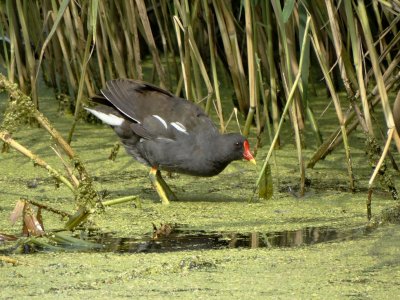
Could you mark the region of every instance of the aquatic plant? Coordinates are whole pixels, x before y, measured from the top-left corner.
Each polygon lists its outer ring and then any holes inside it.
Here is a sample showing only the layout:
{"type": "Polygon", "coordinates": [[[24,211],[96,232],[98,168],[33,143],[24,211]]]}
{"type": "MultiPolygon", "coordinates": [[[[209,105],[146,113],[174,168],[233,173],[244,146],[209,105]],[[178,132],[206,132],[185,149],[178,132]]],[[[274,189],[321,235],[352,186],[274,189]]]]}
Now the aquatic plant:
{"type": "Polygon", "coordinates": [[[221,83],[232,87],[232,99],[241,116],[244,135],[251,135],[250,127],[254,124],[258,145],[270,143],[270,150],[258,179],[259,184],[274,149],[278,148],[282,140],[280,129],[285,118],[289,118],[293,129],[299,164],[300,196],[305,192],[306,168],[311,168],[343,142],[350,190],[356,190],[349,137],[358,126],[365,135],[366,150],[374,171],[369,181],[370,196],[377,176],[388,178],[380,181],[392,190],[393,198],[397,197],[390,173],[384,167],[386,155],[393,156],[388,150],[393,139],[400,150],[400,140],[395,130],[389,97],[390,93],[398,93],[400,52],[398,27],[400,10],[398,1],[302,1],[278,1],[179,0],[163,1],[146,0],[124,1],[83,1],[55,0],[41,1],[7,0],[1,2],[0,20],[2,59],[9,80],[17,83],[22,91],[30,96],[35,109],[40,112],[40,102],[37,96],[38,74],[42,75],[46,83],[54,88],[56,99],[66,99],[75,116],[66,142],[71,142],[77,120],[82,117],[81,106],[110,79],[125,77],[148,80],[175,91],[198,103],[203,103],[207,112],[216,115],[221,131],[225,131],[234,113],[231,102],[222,100],[220,88],[221,83]],[[328,136],[323,136],[320,129],[324,116],[316,117],[310,97],[321,77],[327,88],[327,109],[333,103],[339,126],[328,136]],[[375,109],[380,103],[388,132],[386,138],[378,135],[375,109]],[[306,163],[303,150],[306,143],[317,148],[313,156],[306,163]],[[154,63],[150,66],[142,64],[147,54],[154,63]],[[306,141],[306,131],[314,132],[314,137],[306,141]]]}

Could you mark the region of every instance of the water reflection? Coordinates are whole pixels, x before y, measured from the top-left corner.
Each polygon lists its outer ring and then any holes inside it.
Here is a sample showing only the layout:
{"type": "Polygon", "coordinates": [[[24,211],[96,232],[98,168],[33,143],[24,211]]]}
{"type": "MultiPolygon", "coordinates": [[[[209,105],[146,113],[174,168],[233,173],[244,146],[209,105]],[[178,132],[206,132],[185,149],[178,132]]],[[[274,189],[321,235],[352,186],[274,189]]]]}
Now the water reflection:
{"type": "Polygon", "coordinates": [[[39,251],[51,251],[109,252],[128,253],[159,253],[181,251],[239,248],[279,248],[298,247],[327,242],[337,242],[345,240],[353,240],[369,234],[373,229],[366,227],[355,228],[346,230],[339,230],[329,227],[307,227],[303,229],[287,231],[267,232],[263,233],[257,232],[244,233],[226,232],[210,232],[199,230],[191,230],[181,225],[164,224],[158,228],[154,226],[153,234],[138,238],[123,238],[110,234],[83,231],[72,237],[70,232],[63,231],[49,235],[44,239],[40,237],[32,238],[24,238],[8,249],[5,236],[0,234],[0,243],[6,248],[0,249],[0,253],[7,253],[17,251],[21,253],[33,253],[39,251]]]}
{"type": "Polygon", "coordinates": [[[108,235],[93,237],[89,240],[105,245],[104,251],[118,252],[137,253],[141,252],[150,253],[158,252],[158,253],[175,251],[196,250],[224,249],[229,248],[258,248],[295,247],[309,245],[326,242],[347,240],[351,240],[364,235],[370,231],[365,228],[360,228],[343,231],[339,231],[333,228],[327,227],[308,227],[298,230],[261,233],[255,232],[243,234],[241,233],[217,232],[194,231],[185,229],[178,226],[168,230],[168,234],[159,236],[147,240],[128,238],[118,238],[108,235]]]}

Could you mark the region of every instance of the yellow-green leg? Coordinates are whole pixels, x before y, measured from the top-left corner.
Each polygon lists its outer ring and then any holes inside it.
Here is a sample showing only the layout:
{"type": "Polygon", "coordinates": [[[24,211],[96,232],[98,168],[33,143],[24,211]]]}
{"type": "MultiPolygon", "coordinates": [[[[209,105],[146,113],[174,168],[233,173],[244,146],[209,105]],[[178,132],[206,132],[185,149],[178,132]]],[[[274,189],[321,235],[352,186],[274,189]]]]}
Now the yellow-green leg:
{"type": "Polygon", "coordinates": [[[161,175],[160,171],[155,168],[151,168],[149,175],[150,179],[160,198],[163,204],[169,204],[169,201],[173,201],[178,199],[175,195],[161,176],[161,175]]]}
{"type": "Polygon", "coordinates": [[[178,199],[175,194],[170,188],[166,182],[164,180],[161,175],[161,172],[158,170],[157,169],[156,175],[158,180],[162,186],[164,190],[167,195],[168,199],[171,201],[177,201],[178,199]]]}

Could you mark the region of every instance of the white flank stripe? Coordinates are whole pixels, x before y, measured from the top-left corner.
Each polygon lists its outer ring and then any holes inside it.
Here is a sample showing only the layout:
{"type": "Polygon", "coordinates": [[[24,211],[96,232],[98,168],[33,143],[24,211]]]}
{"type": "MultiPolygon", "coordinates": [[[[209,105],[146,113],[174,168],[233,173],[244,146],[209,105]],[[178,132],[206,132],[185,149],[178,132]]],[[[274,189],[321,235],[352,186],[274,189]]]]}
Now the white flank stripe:
{"type": "Polygon", "coordinates": [[[179,131],[184,132],[182,133],[188,134],[186,129],[184,125],[179,122],[174,122],[170,123],[173,127],[179,131]]]}
{"type": "Polygon", "coordinates": [[[95,109],[86,108],[85,106],[85,109],[94,115],[105,123],[112,126],[120,126],[124,121],[124,119],[115,115],[111,114],[108,114],[94,110],[95,109]]]}
{"type": "Polygon", "coordinates": [[[160,121],[167,130],[168,126],[165,120],[159,116],[157,115],[153,115],[153,117],[154,117],[160,121]]]}

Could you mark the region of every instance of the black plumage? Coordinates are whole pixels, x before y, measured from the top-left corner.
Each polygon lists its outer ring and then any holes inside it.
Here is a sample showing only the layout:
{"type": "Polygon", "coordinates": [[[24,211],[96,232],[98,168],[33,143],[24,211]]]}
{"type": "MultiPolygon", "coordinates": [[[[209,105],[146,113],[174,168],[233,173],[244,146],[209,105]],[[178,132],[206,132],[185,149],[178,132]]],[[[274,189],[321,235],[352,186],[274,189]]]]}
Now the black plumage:
{"type": "MultiPolygon", "coordinates": [[[[160,169],[165,171],[181,173],[197,176],[213,176],[219,174],[230,162],[244,158],[253,161],[254,159],[250,152],[247,140],[239,134],[220,134],[211,120],[202,109],[190,101],[177,97],[165,90],[148,83],[135,80],[123,79],[118,79],[107,82],[107,88],[101,90],[102,96],[95,97],[94,101],[99,103],[96,107],[86,109],[111,126],[119,137],[128,153],[140,162],[152,167],[153,173],[160,169]]],[[[158,179],[162,180],[163,187],[166,188],[166,184],[157,172],[158,179]]]]}

